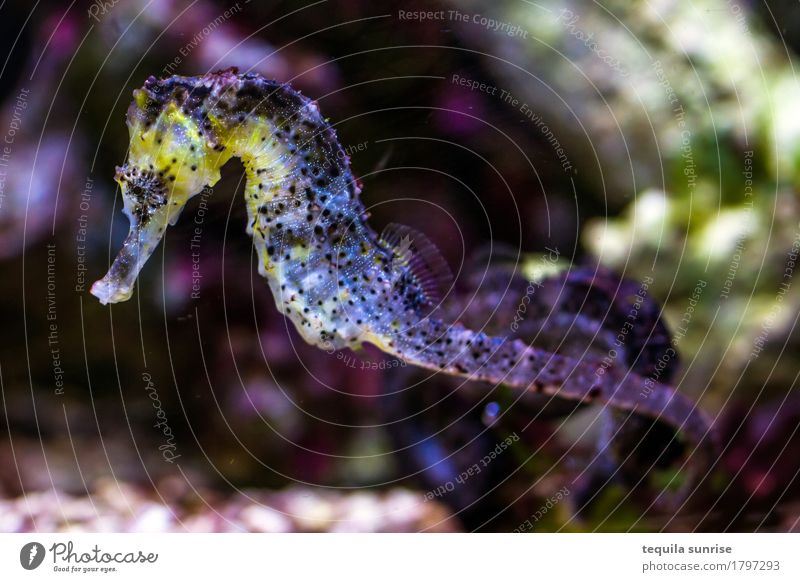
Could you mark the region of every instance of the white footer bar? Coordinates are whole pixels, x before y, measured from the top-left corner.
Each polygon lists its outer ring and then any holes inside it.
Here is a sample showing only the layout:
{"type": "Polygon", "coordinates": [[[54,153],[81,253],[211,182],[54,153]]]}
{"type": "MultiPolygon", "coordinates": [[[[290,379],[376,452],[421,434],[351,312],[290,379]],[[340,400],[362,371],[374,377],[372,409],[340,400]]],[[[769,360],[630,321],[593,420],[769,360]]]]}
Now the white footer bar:
{"type": "Polygon", "coordinates": [[[800,534],[322,534],[0,534],[0,580],[170,580],[169,576],[203,575],[201,579],[227,582],[255,575],[262,580],[388,581],[439,580],[508,582],[520,580],[752,580],[767,581],[800,580],[800,534]]]}

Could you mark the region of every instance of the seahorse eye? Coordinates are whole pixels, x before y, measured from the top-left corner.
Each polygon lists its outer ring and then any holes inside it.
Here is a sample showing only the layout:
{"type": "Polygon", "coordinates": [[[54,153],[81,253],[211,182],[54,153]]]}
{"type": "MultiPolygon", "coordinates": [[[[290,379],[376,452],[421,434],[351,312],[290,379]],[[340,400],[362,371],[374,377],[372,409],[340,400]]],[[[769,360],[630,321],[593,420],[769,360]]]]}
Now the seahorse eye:
{"type": "Polygon", "coordinates": [[[153,214],[167,203],[167,189],[161,179],[151,171],[137,169],[130,172],[126,182],[126,186],[123,190],[126,204],[131,214],[143,225],[147,223],[153,214]]]}

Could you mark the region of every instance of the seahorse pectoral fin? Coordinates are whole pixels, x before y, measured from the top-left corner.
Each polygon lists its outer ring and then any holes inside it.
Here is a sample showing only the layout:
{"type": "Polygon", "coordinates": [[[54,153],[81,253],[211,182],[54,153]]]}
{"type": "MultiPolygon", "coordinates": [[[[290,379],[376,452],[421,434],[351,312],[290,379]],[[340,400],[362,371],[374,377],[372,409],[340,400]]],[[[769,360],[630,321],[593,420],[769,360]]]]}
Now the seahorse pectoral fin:
{"type": "Polygon", "coordinates": [[[434,243],[424,234],[411,227],[395,223],[389,223],[383,230],[380,237],[381,242],[392,252],[394,261],[402,268],[407,268],[421,288],[424,294],[426,303],[433,306],[437,306],[452,289],[454,278],[446,261],[434,243]]]}

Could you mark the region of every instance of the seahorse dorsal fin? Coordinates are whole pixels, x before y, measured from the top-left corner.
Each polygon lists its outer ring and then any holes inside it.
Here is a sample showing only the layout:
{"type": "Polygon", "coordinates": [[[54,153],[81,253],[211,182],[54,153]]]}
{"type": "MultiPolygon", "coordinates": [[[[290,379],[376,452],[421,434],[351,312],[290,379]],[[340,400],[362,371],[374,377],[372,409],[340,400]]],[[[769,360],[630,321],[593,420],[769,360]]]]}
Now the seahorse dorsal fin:
{"type": "Polygon", "coordinates": [[[380,237],[383,244],[393,251],[394,259],[410,269],[415,279],[420,285],[429,304],[438,305],[451,288],[453,283],[453,275],[447,263],[434,243],[424,234],[411,227],[395,223],[389,223],[383,230],[380,237]]]}

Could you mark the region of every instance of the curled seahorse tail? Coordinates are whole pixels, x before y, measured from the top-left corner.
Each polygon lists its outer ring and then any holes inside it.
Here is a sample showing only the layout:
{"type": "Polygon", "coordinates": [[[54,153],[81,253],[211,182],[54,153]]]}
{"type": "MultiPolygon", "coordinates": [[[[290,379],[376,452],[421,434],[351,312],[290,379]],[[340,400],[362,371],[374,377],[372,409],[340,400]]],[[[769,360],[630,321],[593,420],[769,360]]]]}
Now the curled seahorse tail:
{"type": "Polygon", "coordinates": [[[637,375],[617,367],[605,368],[596,362],[567,357],[531,346],[519,339],[508,339],[470,330],[459,324],[449,325],[433,319],[425,319],[404,333],[399,334],[388,350],[416,365],[493,384],[504,384],[513,388],[584,403],[603,403],[616,410],[627,411],[663,422],[684,435],[707,458],[714,449],[713,434],[708,420],[691,400],[671,387],[637,375]]]}

